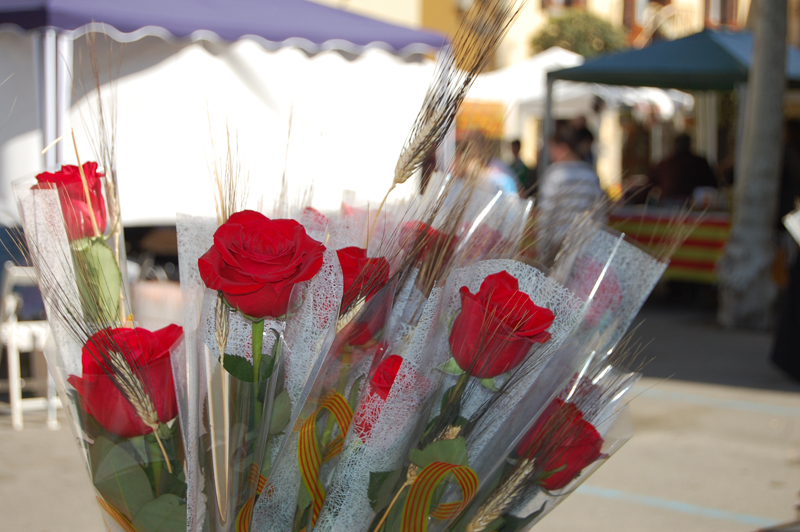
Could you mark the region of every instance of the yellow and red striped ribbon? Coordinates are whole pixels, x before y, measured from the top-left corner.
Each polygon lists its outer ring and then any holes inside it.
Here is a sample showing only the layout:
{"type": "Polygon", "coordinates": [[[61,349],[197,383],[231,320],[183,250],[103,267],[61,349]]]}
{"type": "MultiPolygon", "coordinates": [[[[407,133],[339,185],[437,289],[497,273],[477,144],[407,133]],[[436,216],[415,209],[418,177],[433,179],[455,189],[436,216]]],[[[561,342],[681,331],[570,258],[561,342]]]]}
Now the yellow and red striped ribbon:
{"type": "Polygon", "coordinates": [[[304,484],[312,499],[312,523],[315,525],[326,496],[325,491],[319,479],[319,472],[322,462],[329,460],[341,452],[343,441],[352,420],[353,413],[346,399],[337,392],[331,392],[324,397],[321,405],[302,425],[299,435],[298,460],[304,484]],[[323,458],[318,440],[316,427],[317,417],[324,410],[328,410],[339,426],[340,434],[332,440],[323,458]]]}
{"type": "Polygon", "coordinates": [[[439,519],[449,519],[457,516],[467,505],[477,492],[479,485],[478,475],[470,467],[440,462],[434,462],[422,469],[412,484],[403,508],[402,532],[426,532],[428,527],[428,520],[429,516],[439,519]],[[463,497],[461,501],[441,504],[432,513],[430,511],[434,490],[451,472],[462,491],[463,497]]]}
{"type": "Polygon", "coordinates": [[[256,475],[258,475],[258,482],[256,492],[245,504],[241,509],[237,517],[235,524],[235,532],[249,532],[249,528],[252,516],[252,512],[256,497],[261,494],[266,485],[267,480],[263,475],[259,475],[257,466],[252,463],[249,474],[249,479],[252,483],[255,479],[256,475]]]}

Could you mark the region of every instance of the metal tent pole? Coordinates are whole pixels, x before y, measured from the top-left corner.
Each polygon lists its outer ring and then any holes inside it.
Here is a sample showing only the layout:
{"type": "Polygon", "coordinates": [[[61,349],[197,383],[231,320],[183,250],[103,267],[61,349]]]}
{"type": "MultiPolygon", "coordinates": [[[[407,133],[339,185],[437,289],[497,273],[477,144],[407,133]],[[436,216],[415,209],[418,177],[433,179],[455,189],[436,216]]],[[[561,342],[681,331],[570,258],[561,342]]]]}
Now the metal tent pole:
{"type": "Polygon", "coordinates": [[[543,148],[541,152],[541,156],[538,162],[537,177],[540,182],[543,175],[550,163],[549,148],[548,150],[550,140],[555,132],[555,122],[553,114],[553,88],[555,80],[548,75],[546,87],[545,110],[543,133],[543,148]]]}
{"type": "MultiPolygon", "coordinates": [[[[40,35],[41,42],[40,49],[41,54],[40,71],[40,114],[42,137],[42,148],[48,146],[57,136],[57,34],[55,28],[45,28],[40,35]]],[[[57,163],[56,150],[49,150],[44,156],[45,169],[54,170],[57,163]]]]}
{"type": "MultiPolygon", "coordinates": [[[[72,98],[73,43],[73,37],[68,33],[60,33],[57,37],[57,52],[56,71],[57,75],[56,98],[56,138],[68,135],[70,130],[69,115],[72,98]]],[[[55,148],[56,165],[63,164],[65,153],[69,153],[70,143],[61,142],[55,148]]]]}

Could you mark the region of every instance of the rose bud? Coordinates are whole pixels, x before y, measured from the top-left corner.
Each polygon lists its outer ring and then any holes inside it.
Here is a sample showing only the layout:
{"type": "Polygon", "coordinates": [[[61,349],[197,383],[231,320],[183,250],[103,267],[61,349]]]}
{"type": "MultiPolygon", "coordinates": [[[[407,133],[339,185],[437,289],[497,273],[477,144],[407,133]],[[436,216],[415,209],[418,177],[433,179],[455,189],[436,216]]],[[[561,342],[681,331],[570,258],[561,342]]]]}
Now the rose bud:
{"type": "Polygon", "coordinates": [[[286,314],[292,289],[297,283],[309,280],[315,276],[322,266],[325,248],[320,242],[308,237],[302,225],[293,220],[272,220],[254,211],[245,210],[231,215],[227,222],[220,226],[214,234],[214,244],[198,261],[200,276],[207,287],[222,292],[228,304],[250,318],[279,317],[286,314]]]}
{"type": "Polygon", "coordinates": [[[149,399],[154,407],[160,422],[165,423],[178,415],[169,350],[180,338],[183,333],[182,328],[176,325],[170,325],[162,329],[153,332],[140,328],[122,328],[106,329],[93,335],[82,349],[83,376],[70,375],[67,380],[82,398],[83,407],[87,414],[92,415],[104,429],[123,438],[127,438],[152,433],[152,428],[144,423],[134,408],[115,383],[111,367],[106,361],[112,352],[121,354],[130,367],[133,374],[141,381],[149,399]]]}
{"type": "Polygon", "coordinates": [[[436,258],[442,262],[447,262],[452,254],[456,241],[455,237],[439,231],[420,221],[405,222],[400,231],[399,239],[400,247],[408,253],[416,255],[419,262],[423,261],[429,256],[436,258]]]}
{"type": "Polygon", "coordinates": [[[68,238],[74,240],[95,236],[90,213],[94,212],[94,218],[101,234],[106,230],[106,207],[102,192],[102,180],[104,174],[97,172],[98,164],[94,162],[86,162],[83,166],[92,207],[90,211],[78,166],[71,165],[63,165],[60,171],[53,173],[45,172],[36,176],[37,184],[32,189],[39,189],[58,188],[61,209],[64,217],[68,238]]]}
{"type": "Polygon", "coordinates": [[[603,440],[592,424],[584,419],[580,410],[571,403],[566,403],[560,399],[554,399],[522,439],[518,448],[518,457],[535,460],[539,486],[551,491],[563,488],[579,475],[582,470],[600,458],[603,440]]]}
{"type": "Polygon", "coordinates": [[[453,324],[449,342],[454,359],[460,368],[472,376],[483,379],[496,377],[513,369],[520,364],[535,343],[544,343],[550,339],[550,333],[545,331],[554,322],[554,314],[549,309],[537,306],[528,295],[518,290],[518,280],[504,271],[486,277],[477,294],[472,294],[466,286],[460,289],[462,307],[453,324]]]}
{"type": "Polygon", "coordinates": [[[342,270],[344,283],[343,296],[341,307],[342,312],[348,308],[357,298],[365,297],[366,302],[389,281],[389,262],[384,257],[367,258],[365,249],[354,247],[348,247],[336,251],[342,270]]]}
{"type": "Polygon", "coordinates": [[[371,435],[373,425],[377,420],[386,401],[402,364],[403,358],[397,355],[390,355],[379,364],[356,414],[355,424],[357,432],[362,441],[366,441],[371,435]]]}

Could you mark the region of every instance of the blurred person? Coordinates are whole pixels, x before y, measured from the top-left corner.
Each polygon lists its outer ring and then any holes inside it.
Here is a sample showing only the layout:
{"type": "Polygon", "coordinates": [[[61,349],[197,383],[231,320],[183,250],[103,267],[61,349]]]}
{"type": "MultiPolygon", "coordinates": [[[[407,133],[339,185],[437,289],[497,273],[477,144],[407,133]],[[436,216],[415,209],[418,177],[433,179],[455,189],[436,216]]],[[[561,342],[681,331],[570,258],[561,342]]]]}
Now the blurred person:
{"type": "Polygon", "coordinates": [[[607,198],[600,186],[599,178],[590,164],[582,159],[579,152],[581,138],[577,131],[569,127],[558,128],[549,145],[551,164],[544,174],[539,185],[537,230],[541,233],[538,251],[540,262],[549,266],[555,257],[560,245],[566,237],[572,224],[581,214],[590,213],[599,221],[605,221],[605,211],[602,207],[602,202],[607,198]]]}
{"type": "Polygon", "coordinates": [[[695,188],[700,187],[717,187],[717,181],[711,168],[705,158],[691,152],[691,137],[686,133],[676,136],[673,153],[667,158],[651,169],[648,176],[656,194],[659,195],[661,204],[681,204],[691,197],[695,188]]]}
{"type": "Polygon", "coordinates": [[[510,143],[510,147],[513,159],[510,167],[520,184],[520,192],[523,197],[527,197],[534,184],[532,177],[533,177],[530,168],[520,159],[521,143],[517,138],[510,143]]]}
{"type": "Polygon", "coordinates": [[[474,179],[476,188],[492,193],[499,191],[509,194],[518,194],[519,187],[510,170],[504,170],[505,165],[500,163],[493,157],[490,144],[480,131],[469,131],[459,142],[456,147],[456,158],[454,173],[457,178],[464,179],[474,179]]]}
{"type": "Polygon", "coordinates": [[[594,168],[595,164],[595,159],[593,149],[593,145],[595,138],[591,131],[585,126],[575,130],[576,140],[576,152],[582,160],[588,163],[594,168]]]}

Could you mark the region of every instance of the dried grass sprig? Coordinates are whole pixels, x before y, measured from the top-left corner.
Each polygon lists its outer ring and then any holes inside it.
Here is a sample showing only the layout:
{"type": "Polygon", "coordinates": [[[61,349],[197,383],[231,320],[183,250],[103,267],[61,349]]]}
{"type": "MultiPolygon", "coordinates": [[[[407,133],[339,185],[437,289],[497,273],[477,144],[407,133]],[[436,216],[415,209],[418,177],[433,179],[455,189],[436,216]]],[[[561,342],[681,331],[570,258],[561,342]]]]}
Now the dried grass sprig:
{"type": "MultiPolygon", "coordinates": [[[[214,187],[215,206],[218,225],[224,224],[232,214],[244,210],[247,201],[249,190],[249,175],[244,172],[238,153],[238,133],[235,134],[233,146],[231,142],[231,131],[226,123],[226,150],[224,159],[215,158],[209,165],[209,169],[214,187]]],[[[211,134],[212,153],[216,153],[213,137],[211,134]]]]}
{"type": "MultiPolygon", "coordinates": [[[[93,155],[103,168],[109,216],[109,224],[112,234],[119,238],[121,227],[116,160],[117,92],[117,85],[123,57],[124,45],[122,43],[119,53],[114,52],[114,41],[102,33],[104,41],[102,45],[97,43],[97,33],[86,33],[86,42],[89,54],[89,63],[91,82],[88,88],[84,83],[82,75],[77,78],[85,95],[93,89],[96,94],[95,102],[88,107],[87,116],[83,114],[83,106],[79,106],[78,110],[85,131],[90,132],[87,136],[93,155]],[[102,67],[99,54],[101,45],[106,50],[107,64],[102,67]],[[107,78],[101,72],[104,68],[107,72],[107,78]]],[[[83,73],[83,57],[79,53],[78,58],[79,71],[83,73]]],[[[73,83],[73,92],[78,101],[77,88],[73,83]]]]}

